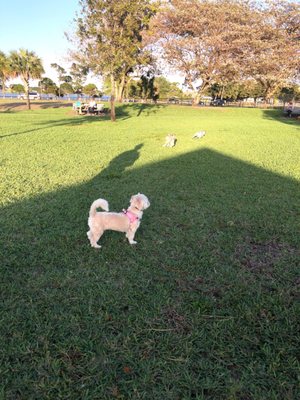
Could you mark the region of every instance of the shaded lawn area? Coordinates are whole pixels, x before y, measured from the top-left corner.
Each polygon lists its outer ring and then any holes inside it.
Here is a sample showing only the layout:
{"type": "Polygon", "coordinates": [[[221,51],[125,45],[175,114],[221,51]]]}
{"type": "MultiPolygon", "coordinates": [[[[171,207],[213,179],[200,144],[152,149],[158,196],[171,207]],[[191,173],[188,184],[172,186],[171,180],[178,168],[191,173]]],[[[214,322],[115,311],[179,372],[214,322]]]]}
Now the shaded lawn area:
{"type": "Polygon", "coordinates": [[[284,124],[278,112],[265,115],[259,110],[203,110],[169,107],[147,113],[126,106],[127,118],[113,125],[109,122],[71,118],[62,110],[42,110],[35,116],[25,112],[0,116],[7,123],[3,131],[1,165],[3,171],[0,244],[1,278],[1,394],[4,399],[293,399],[299,398],[299,275],[299,182],[295,166],[299,155],[299,134],[297,122],[284,124]],[[139,191],[146,194],[151,202],[136,236],[138,246],[130,247],[121,233],[106,232],[101,239],[101,251],[90,248],[86,237],[88,212],[91,202],[98,197],[108,199],[111,210],[120,210],[128,204],[130,196],[139,191]],[[171,131],[178,136],[178,145],[173,149],[162,148],[165,135],[171,131]],[[191,141],[192,134],[201,128],[208,130],[204,140],[191,141]]]}

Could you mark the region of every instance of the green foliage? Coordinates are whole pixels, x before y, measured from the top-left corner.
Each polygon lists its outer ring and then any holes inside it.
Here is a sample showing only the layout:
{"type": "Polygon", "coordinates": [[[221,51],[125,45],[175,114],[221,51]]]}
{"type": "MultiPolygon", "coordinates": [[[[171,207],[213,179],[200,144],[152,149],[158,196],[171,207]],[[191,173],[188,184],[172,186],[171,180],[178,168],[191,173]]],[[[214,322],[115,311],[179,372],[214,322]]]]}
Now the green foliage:
{"type": "Polygon", "coordinates": [[[43,93],[48,94],[58,94],[58,88],[56,84],[49,78],[48,77],[44,77],[44,78],[40,80],[38,84],[40,88],[41,88],[43,93]]]}
{"type": "Polygon", "coordinates": [[[265,90],[261,84],[252,79],[245,81],[239,82],[221,83],[216,83],[212,84],[207,88],[206,93],[214,97],[236,100],[248,98],[253,98],[264,97],[265,93],[265,90]]]}
{"type": "Polygon", "coordinates": [[[36,54],[35,52],[24,49],[21,49],[17,51],[11,51],[8,60],[9,64],[10,74],[13,77],[20,77],[23,83],[26,95],[27,95],[27,104],[29,110],[30,108],[30,101],[28,93],[29,89],[30,79],[39,79],[44,72],[42,61],[36,54]]]}
{"type": "Polygon", "coordinates": [[[144,75],[140,80],[131,80],[128,86],[127,93],[127,97],[131,98],[144,99],[150,99],[157,100],[158,98],[165,99],[171,97],[175,97],[182,98],[186,96],[179,87],[177,83],[169,82],[166,78],[161,76],[152,78],[144,75]]]}
{"type": "Polygon", "coordinates": [[[160,98],[177,97],[182,98],[180,97],[184,97],[184,94],[180,88],[179,88],[177,83],[172,82],[168,81],[165,77],[161,76],[159,77],[155,77],[155,86],[157,90],[159,97],[160,98]]]}
{"type": "Polygon", "coordinates": [[[69,75],[65,75],[62,77],[62,81],[65,83],[71,83],[72,81],[72,77],[69,75]]]}
{"type": "Polygon", "coordinates": [[[4,52],[0,51],[0,86],[2,91],[5,91],[5,86],[7,79],[8,79],[11,72],[10,71],[9,61],[8,58],[4,52]]]}
{"type": "Polygon", "coordinates": [[[24,93],[24,86],[20,84],[11,84],[10,87],[11,92],[14,93],[24,93]]]}
{"type": "Polygon", "coordinates": [[[35,52],[24,49],[20,49],[19,51],[11,51],[9,57],[9,65],[11,72],[12,77],[20,77],[24,82],[25,86],[25,90],[28,89],[29,79],[39,79],[44,72],[41,59],[35,54],[35,52]]]}
{"type": "Polygon", "coordinates": [[[127,92],[127,97],[137,99],[141,98],[140,87],[138,83],[138,81],[132,80],[131,80],[128,85],[127,92]]]}
{"type": "Polygon", "coordinates": [[[99,91],[96,85],[92,83],[88,84],[83,87],[83,93],[90,96],[97,95],[99,95],[99,91]]]}
{"type": "Polygon", "coordinates": [[[83,86],[86,79],[87,73],[88,75],[89,68],[76,63],[72,63],[70,70],[70,74],[72,78],[73,86],[75,92],[81,92],[83,86]]]}
{"type": "Polygon", "coordinates": [[[66,82],[65,82],[63,83],[62,83],[60,87],[61,91],[61,95],[74,93],[74,90],[71,84],[66,82]]]}
{"type": "Polygon", "coordinates": [[[154,3],[148,0],[138,0],[134,2],[127,0],[121,2],[98,0],[82,0],[82,15],[77,20],[78,27],[77,34],[81,42],[81,50],[85,51],[83,56],[90,68],[97,73],[110,76],[111,74],[117,80],[124,72],[127,74],[138,64],[138,60],[141,53],[142,32],[147,29],[151,17],[154,13],[156,8],[154,3]]]}
{"type": "Polygon", "coordinates": [[[141,98],[144,99],[148,99],[157,100],[158,96],[158,94],[154,85],[154,81],[155,77],[150,74],[145,74],[141,76],[140,81],[138,84],[140,86],[140,90],[141,98]]]}
{"type": "Polygon", "coordinates": [[[282,88],[278,96],[279,98],[285,102],[294,101],[300,100],[300,86],[295,84],[287,87],[282,88]]]}
{"type": "Polygon", "coordinates": [[[56,63],[52,63],[51,66],[52,68],[56,70],[57,74],[58,74],[59,82],[63,81],[63,76],[66,75],[66,70],[62,67],[56,63]]]}
{"type": "Polygon", "coordinates": [[[128,75],[137,66],[149,61],[149,56],[143,52],[142,37],[142,33],[148,29],[149,23],[156,10],[156,3],[150,0],[138,0],[134,1],[130,0],[117,1],[95,0],[81,0],[82,10],[80,17],[77,20],[77,36],[80,42],[79,48],[76,57],[82,65],[88,65],[95,74],[110,78],[111,82],[111,120],[115,121],[115,97],[122,101],[123,95],[128,75]]]}
{"type": "Polygon", "coordinates": [[[51,66],[53,68],[56,70],[58,77],[59,84],[58,89],[58,96],[60,97],[62,93],[61,94],[61,89],[62,83],[68,83],[73,80],[72,79],[71,76],[66,75],[66,70],[62,67],[56,63],[52,63],[51,66]]]}

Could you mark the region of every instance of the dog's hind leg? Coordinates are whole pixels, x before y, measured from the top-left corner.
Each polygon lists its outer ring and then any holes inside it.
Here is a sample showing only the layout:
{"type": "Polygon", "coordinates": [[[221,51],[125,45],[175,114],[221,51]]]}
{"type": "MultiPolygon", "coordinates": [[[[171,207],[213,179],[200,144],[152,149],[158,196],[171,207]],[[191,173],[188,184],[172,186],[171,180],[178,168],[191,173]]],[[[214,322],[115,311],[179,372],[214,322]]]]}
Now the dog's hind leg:
{"type": "Polygon", "coordinates": [[[97,244],[98,241],[102,235],[103,235],[104,231],[101,231],[97,232],[97,234],[92,233],[91,230],[87,232],[87,235],[90,241],[91,246],[95,248],[101,248],[101,246],[97,244]]]}

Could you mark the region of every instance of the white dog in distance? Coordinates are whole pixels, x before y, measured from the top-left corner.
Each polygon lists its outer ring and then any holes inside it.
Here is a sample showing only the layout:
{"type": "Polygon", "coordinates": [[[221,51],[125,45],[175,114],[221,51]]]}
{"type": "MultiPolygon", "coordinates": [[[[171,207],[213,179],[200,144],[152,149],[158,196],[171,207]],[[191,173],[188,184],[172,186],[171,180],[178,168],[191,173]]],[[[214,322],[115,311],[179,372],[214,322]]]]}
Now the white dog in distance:
{"type": "Polygon", "coordinates": [[[196,132],[193,136],[193,138],[199,139],[200,138],[204,137],[206,133],[205,131],[200,131],[196,132]]]}
{"type": "Polygon", "coordinates": [[[165,139],[165,145],[164,143],[163,147],[174,147],[176,145],[177,139],[175,135],[173,134],[168,134],[165,139]]]}

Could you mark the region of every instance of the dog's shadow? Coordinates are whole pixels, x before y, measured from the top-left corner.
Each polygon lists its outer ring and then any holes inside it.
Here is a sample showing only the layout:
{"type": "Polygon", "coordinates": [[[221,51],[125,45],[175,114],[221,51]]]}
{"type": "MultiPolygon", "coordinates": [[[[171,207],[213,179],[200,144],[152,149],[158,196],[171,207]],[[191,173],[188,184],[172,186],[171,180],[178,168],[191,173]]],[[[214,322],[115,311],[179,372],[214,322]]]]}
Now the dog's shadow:
{"type": "Polygon", "coordinates": [[[140,153],[140,149],[143,147],[143,143],[137,145],[132,149],[124,152],[112,159],[108,166],[101,173],[98,177],[105,177],[106,179],[112,177],[112,178],[117,177],[121,177],[121,175],[125,172],[127,168],[133,165],[139,157],[140,153]]]}
{"type": "Polygon", "coordinates": [[[103,169],[100,173],[80,188],[80,192],[83,190],[82,194],[85,199],[89,198],[89,204],[84,206],[89,208],[91,203],[96,199],[100,197],[108,200],[111,209],[122,209],[127,205],[131,195],[135,194],[135,191],[140,190],[138,182],[133,182],[130,178],[131,174],[127,170],[132,167],[139,158],[141,149],[144,143],[140,143],[133,148],[120,154],[111,160],[107,167],[103,169]]]}
{"type": "MultiPolygon", "coordinates": [[[[44,254],[44,246],[55,248],[57,253],[62,252],[61,246],[72,248],[71,241],[83,244],[88,243],[86,238],[88,211],[93,201],[100,197],[107,199],[111,208],[119,211],[127,205],[132,194],[138,190],[138,183],[130,181],[130,173],[126,172],[128,168],[133,166],[140,156],[140,151],[144,144],[140,143],[133,148],[120,154],[111,160],[107,167],[92,179],[81,184],[61,189],[51,194],[47,193],[0,208],[0,217],[3,222],[3,229],[0,236],[9,253],[15,248],[13,251],[20,251],[20,266],[27,268],[26,255],[39,253],[44,254]],[[82,230],[82,238],[78,237],[78,229],[82,230]]],[[[55,264],[54,258],[51,262],[45,254],[44,265],[55,264]]],[[[32,269],[35,263],[40,264],[40,260],[33,260],[32,269]]]]}

